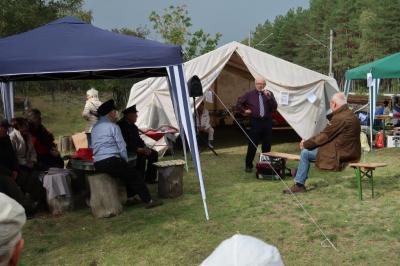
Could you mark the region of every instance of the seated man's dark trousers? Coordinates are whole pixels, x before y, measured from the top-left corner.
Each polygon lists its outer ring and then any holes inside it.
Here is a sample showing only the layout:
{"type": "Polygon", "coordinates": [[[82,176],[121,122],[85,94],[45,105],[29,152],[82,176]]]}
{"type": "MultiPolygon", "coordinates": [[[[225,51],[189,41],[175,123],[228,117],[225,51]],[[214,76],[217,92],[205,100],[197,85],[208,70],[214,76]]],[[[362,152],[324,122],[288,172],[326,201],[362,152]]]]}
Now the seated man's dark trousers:
{"type": "Polygon", "coordinates": [[[251,128],[249,132],[249,136],[252,142],[249,141],[246,158],[246,168],[253,168],[253,161],[259,144],[262,143],[262,152],[269,152],[271,149],[271,144],[270,144],[272,133],[272,119],[268,117],[262,118],[251,118],[251,128]]]}
{"type": "Polygon", "coordinates": [[[14,180],[10,177],[11,173],[12,172],[6,171],[9,169],[5,169],[0,166],[0,192],[1,192],[7,195],[15,200],[23,206],[28,216],[32,215],[36,212],[36,208],[34,203],[33,202],[30,198],[26,197],[20,188],[14,180]]]}
{"type": "Polygon", "coordinates": [[[158,152],[154,150],[151,149],[151,152],[149,156],[147,156],[143,154],[137,154],[136,169],[146,176],[145,177],[145,181],[148,183],[153,183],[157,178],[157,171],[156,166],[153,165],[153,163],[158,162],[158,152]],[[147,161],[147,168],[146,165],[146,159],[147,161]]]}
{"type": "Polygon", "coordinates": [[[146,203],[150,202],[151,198],[150,193],[143,179],[142,175],[138,174],[135,168],[128,166],[128,163],[122,159],[117,157],[111,157],[94,163],[95,169],[100,172],[106,173],[110,175],[115,178],[120,179],[126,185],[128,197],[131,197],[138,194],[141,200],[146,203]]]}

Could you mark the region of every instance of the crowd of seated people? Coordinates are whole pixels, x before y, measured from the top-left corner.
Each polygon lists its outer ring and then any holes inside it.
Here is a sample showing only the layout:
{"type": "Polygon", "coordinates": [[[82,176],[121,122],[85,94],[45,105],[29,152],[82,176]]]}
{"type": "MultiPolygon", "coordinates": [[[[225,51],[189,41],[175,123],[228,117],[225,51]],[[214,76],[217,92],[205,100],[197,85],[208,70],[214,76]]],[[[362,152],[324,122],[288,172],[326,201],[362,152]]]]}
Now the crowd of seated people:
{"type": "Polygon", "coordinates": [[[64,168],[64,162],[60,155],[54,142],[54,137],[42,124],[40,111],[36,109],[32,109],[27,112],[27,118],[19,117],[13,118],[10,123],[6,120],[2,120],[0,126],[0,192],[6,194],[21,204],[26,210],[27,216],[31,217],[39,210],[47,210],[46,195],[46,190],[43,185],[43,179],[50,168],[56,168],[60,169],[64,168]]]}
{"type": "MultiPolygon", "coordinates": [[[[57,173],[67,171],[64,167],[64,162],[57,148],[53,134],[42,124],[42,119],[41,112],[37,109],[31,109],[26,112],[26,117],[17,117],[12,119],[10,124],[7,120],[2,120],[0,126],[0,192],[5,194],[17,201],[25,208],[28,218],[33,216],[39,210],[51,210],[51,206],[47,206],[51,190],[48,186],[47,178],[57,169],[57,173]]],[[[146,183],[156,183],[156,171],[152,163],[157,161],[158,157],[156,152],[145,147],[145,146],[138,133],[134,136],[125,134],[124,137],[129,145],[132,141],[136,141],[142,145],[125,146],[125,141],[121,138],[125,149],[131,152],[137,153],[137,163],[135,171],[138,177],[132,176],[126,177],[136,184],[132,184],[133,190],[137,190],[138,181],[145,192],[147,198],[143,199],[147,204],[148,208],[158,206],[163,203],[152,199],[144,182],[146,176],[146,183]]],[[[124,111],[124,117],[119,123],[126,122],[126,116],[133,114],[135,118],[137,112],[134,106],[124,111]]],[[[137,121],[129,121],[129,125],[137,131],[137,127],[133,124],[137,121]]],[[[94,145],[99,140],[94,133],[94,145]]],[[[126,129],[123,125],[121,128],[124,134],[126,129]]],[[[99,163],[95,161],[96,171],[99,163]]],[[[98,156],[95,148],[94,157],[98,156]]]]}
{"type": "Polygon", "coordinates": [[[12,145],[8,132],[10,125],[7,120],[2,120],[0,124],[0,192],[1,192],[16,200],[18,202],[25,208],[27,216],[31,216],[36,212],[37,204],[24,193],[18,185],[16,181],[19,175],[19,165],[17,157],[12,145]]]}

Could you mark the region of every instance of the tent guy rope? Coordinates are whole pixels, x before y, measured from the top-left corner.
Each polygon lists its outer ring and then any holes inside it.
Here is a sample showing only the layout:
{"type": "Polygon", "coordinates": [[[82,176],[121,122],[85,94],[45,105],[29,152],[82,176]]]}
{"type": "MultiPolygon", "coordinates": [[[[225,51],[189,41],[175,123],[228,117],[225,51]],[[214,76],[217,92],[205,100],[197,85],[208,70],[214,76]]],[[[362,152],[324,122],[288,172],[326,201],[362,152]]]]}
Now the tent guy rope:
{"type": "MultiPolygon", "coordinates": [[[[289,191],[291,196],[293,200],[303,211],[309,219],[315,226],[322,235],[324,239],[321,243],[322,248],[328,246],[324,243],[328,242],[331,247],[338,251],[336,247],[327,236],[317,222],[305,208],[304,205],[298,198],[290,189],[290,188],[286,182],[282,179],[272,164],[270,164],[267,162],[276,175],[280,178],[279,179],[289,191]]],[[[239,127],[245,135],[247,138],[258,151],[258,148],[248,135],[246,132],[227,107],[213,90],[210,90],[216,97],[239,127]]]]}

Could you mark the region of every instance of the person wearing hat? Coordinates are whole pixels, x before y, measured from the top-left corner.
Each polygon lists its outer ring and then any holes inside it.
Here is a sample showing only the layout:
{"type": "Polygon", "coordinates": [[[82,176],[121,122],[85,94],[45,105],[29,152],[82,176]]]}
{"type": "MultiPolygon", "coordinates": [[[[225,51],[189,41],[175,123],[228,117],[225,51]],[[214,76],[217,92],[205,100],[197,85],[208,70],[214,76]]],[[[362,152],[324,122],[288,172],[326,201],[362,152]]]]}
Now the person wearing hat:
{"type": "Polygon", "coordinates": [[[158,152],[145,146],[145,143],[139,135],[139,128],[135,125],[138,116],[137,113],[136,105],[134,105],[129,107],[123,111],[124,117],[117,122],[121,130],[122,134],[127,146],[128,153],[137,154],[136,168],[139,172],[145,176],[145,183],[152,184],[156,183],[157,174],[156,167],[152,164],[158,161],[158,152]],[[146,159],[147,161],[147,169],[146,166],[146,159]]]}
{"type": "Polygon", "coordinates": [[[8,132],[10,125],[7,120],[2,120],[0,123],[0,193],[4,193],[11,197],[23,205],[27,212],[29,216],[33,216],[37,209],[37,203],[35,203],[24,194],[19,186],[17,185],[16,180],[18,176],[19,166],[17,157],[12,145],[8,132]]]}
{"type": "Polygon", "coordinates": [[[83,112],[82,113],[82,117],[87,121],[87,125],[85,131],[86,133],[90,133],[93,126],[97,121],[98,119],[97,114],[97,110],[102,103],[99,99],[98,96],[98,92],[96,89],[92,88],[86,92],[86,101],[83,112]]]}
{"type": "Polygon", "coordinates": [[[147,204],[145,208],[150,208],[158,206],[162,204],[162,201],[153,200],[142,176],[138,174],[135,168],[128,165],[128,158],[126,144],[121,133],[119,126],[115,123],[118,117],[115,105],[113,100],[108,100],[101,105],[98,109],[99,121],[93,126],[91,134],[92,136],[92,141],[94,164],[96,171],[103,172],[120,179],[124,182],[127,188],[128,198],[138,194],[141,200],[147,204]]]}
{"type": "Polygon", "coordinates": [[[0,266],[12,266],[17,265],[22,250],[24,246],[24,241],[21,234],[22,228],[26,221],[26,216],[24,208],[18,203],[14,200],[3,193],[0,193],[0,260],[0,266]]]}

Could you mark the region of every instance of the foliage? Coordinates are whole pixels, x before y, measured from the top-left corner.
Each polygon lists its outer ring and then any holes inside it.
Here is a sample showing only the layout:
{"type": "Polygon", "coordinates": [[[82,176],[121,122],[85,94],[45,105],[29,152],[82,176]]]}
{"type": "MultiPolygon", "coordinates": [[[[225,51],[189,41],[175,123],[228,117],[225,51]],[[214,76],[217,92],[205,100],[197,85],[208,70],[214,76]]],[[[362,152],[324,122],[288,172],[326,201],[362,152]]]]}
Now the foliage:
{"type": "Polygon", "coordinates": [[[192,22],[185,5],[177,6],[172,6],[172,5],[164,9],[162,14],[159,14],[154,11],[151,12],[149,19],[153,24],[154,29],[165,41],[169,43],[183,46],[185,59],[188,60],[212,50],[215,49],[222,35],[218,33],[212,38],[210,34],[206,33],[201,29],[194,32],[189,31],[192,24],[192,22]]]}
{"type": "Polygon", "coordinates": [[[26,0],[0,0],[0,4],[1,8],[0,13],[0,37],[8,36],[19,33],[24,32],[45,24],[59,18],[66,16],[75,16],[85,21],[90,23],[92,19],[92,12],[83,10],[83,4],[84,0],[26,0]]]}
{"type": "Polygon", "coordinates": [[[134,29],[124,28],[116,29],[112,29],[112,31],[118,33],[127,35],[132,36],[138,37],[143,39],[147,39],[146,38],[150,33],[149,29],[148,29],[144,26],[139,26],[134,29]]]}
{"type": "MultiPolygon", "coordinates": [[[[317,0],[311,0],[309,9],[298,8],[290,10],[283,16],[277,16],[273,22],[267,21],[263,24],[259,24],[255,29],[252,44],[258,49],[322,73],[328,74],[329,56],[328,50],[329,44],[329,32],[332,28],[334,32],[333,51],[333,68],[335,77],[341,87],[344,83],[344,75],[346,70],[396,52],[400,51],[400,2],[389,0],[337,0],[333,1],[317,0]],[[307,34],[322,42],[326,47],[306,35],[307,34]],[[263,41],[271,33],[271,37],[263,41]],[[256,44],[262,41],[261,45],[256,44]]],[[[386,81],[384,85],[391,85],[392,81],[386,81]]],[[[248,43],[247,39],[242,42],[248,43]]]]}

